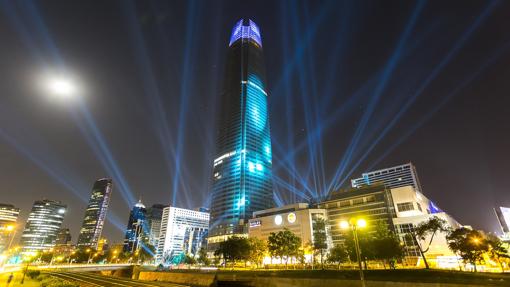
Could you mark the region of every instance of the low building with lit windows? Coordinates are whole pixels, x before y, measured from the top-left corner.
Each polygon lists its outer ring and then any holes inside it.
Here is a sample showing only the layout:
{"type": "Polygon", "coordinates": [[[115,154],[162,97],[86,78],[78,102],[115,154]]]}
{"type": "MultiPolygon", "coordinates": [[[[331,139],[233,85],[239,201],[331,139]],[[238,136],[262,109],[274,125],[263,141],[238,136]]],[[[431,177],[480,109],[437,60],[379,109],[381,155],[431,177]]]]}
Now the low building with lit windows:
{"type": "MultiPolygon", "coordinates": [[[[297,203],[280,207],[257,211],[253,213],[253,218],[249,220],[249,231],[248,236],[267,241],[271,233],[276,233],[285,229],[287,229],[292,232],[301,239],[303,249],[306,249],[307,245],[313,244],[313,235],[314,231],[313,226],[316,219],[321,218],[327,220],[326,210],[318,208],[310,208],[307,203],[297,203]]],[[[305,254],[305,258],[307,262],[311,262],[311,254],[305,254]]],[[[270,258],[266,258],[265,263],[269,263],[270,258]]],[[[328,246],[331,246],[331,242],[328,237],[328,246]]],[[[326,230],[328,235],[330,231],[326,230]]]]}
{"type": "MultiPolygon", "coordinates": [[[[459,223],[449,215],[438,207],[437,205],[411,186],[402,187],[391,189],[391,193],[396,216],[392,220],[396,233],[405,247],[406,256],[408,263],[418,265],[422,264],[419,248],[410,236],[414,228],[421,223],[427,221],[434,216],[444,220],[448,227],[455,229],[461,227],[459,223]]],[[[457,257],[448,247],[446,239],[446,232],[440,232],[435,235],[429,246],[430,235],[426,239],[423,248],[428,249],[426,256],[431,266],[441,268],[449,268],[456,269],[458,265],[457,257]]]]}
{"type": "MultiPolygon", "coordinates": [[[[359,232],[375,232],[374,227],[379,224],[384,224],[397,235],[404,246],[407,264],[418,265],[422,264],[418,247],[410,235],[416,226],[435,216],[446,221],[447,225],[452,228],[457,228],[461,226],[455,219],[443,211],[439,207],[411,185],[389,189],[385,184],[374,185],[333,192],[326,201],[320,202],[318,206],[327,210],[333,244],[340,244],[344,242],[346,233],[340,226],[341,221],[356,218],[364,218],[367,223],[367,228],[359,232]]],[[[435,234],[426,255],[431,266],[442,268],[457,268],[457,256],[448,248],[445,232],[435,234]]],[[[430,237],[425,240],[426,244],[422,247],[427,248],[430,237]]]]}

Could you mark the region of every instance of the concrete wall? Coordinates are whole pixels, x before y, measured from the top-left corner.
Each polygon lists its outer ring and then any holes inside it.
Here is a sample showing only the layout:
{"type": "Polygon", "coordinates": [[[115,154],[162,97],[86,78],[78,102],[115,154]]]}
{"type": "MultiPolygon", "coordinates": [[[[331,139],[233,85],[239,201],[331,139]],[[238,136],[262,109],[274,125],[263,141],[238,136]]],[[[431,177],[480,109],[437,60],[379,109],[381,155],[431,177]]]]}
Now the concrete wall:
{"type": "MultiPolygon", "coordinates": [[[[250,284],[242,286],[265,287],[318,287],[331,286],[356,287],[360,287],[360,281],[356,280],[324,279],[290,278],[268,277],[250,277],[242,276],[242,282],[249,280],[250,284]]],[[[161,281],[187,285],[195,287],[207,287],[214,286],[215,278],[215,273],[201,273],[167,272],[140,272],[139,279],[149,281],[161,281]]],[[[366,281],[366,287],[474,287],[480,285],[468,285],[440,283],[426,283],[404,282],[376,281],[366,281]]],[[[216,278],[221,281],[227,281],[231,282],[235,279],[230,275],[220,275],[216,278]]],[[[228,286],[234,286],[230,284],[228,286]]]]}

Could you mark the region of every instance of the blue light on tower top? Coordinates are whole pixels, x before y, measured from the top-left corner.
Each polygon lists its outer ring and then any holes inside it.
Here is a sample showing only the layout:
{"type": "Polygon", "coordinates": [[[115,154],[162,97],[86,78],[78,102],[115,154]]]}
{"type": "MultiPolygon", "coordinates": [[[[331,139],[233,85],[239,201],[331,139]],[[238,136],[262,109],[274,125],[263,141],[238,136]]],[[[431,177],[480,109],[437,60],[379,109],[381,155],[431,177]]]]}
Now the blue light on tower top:
{"type": "Polygon", "coordinates": [[[248,20],[248,25],[247,26],[243,25],[244,21],[243,18],[236,23],[232,32],[230,40],[229,45],[230,46],[239,39],[251,39],[261,46],[262,46],[260,31],[259,27],[251,20],[248,20]]]}

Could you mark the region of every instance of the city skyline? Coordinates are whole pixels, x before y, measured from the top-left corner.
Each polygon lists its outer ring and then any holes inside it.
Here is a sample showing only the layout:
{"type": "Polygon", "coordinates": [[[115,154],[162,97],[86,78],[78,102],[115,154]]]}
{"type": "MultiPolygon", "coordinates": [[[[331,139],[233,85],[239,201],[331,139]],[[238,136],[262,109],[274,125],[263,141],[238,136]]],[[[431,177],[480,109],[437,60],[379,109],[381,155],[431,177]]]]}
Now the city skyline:
{"type": "Polygon", "coordinates": [[[31,7],[26,3],[3,3],[0,24],[0,36],[8,40],[0,49],[5,65],[1,70],[0,83],[5,92],[0,99],[0,169],[0,190],[5,197],[0,200],[22,209],[18,223],[23,225],[34,200],[48,198],[68,205],[63,227],[68,227],[76,239],[90,195],[90,185],[99,178],[112,176],[114,186],[104,234],[118,243],[122,238],[130,209],[141,195],[147,205],[162,204],[188,208],[210,205],[211,167],[215,158],[214,142],[225,58],[232,26],[241,18],[253,19],[264,33],[264,55],[268,64],[267,91],[272,96],[269,111],[272,127],[274,183],[278,204],[298,202],[323,195],[329,190],[350,185],[350,180],[365,172],[411,162],[417,166],[424,193],[461,222],[492,231],[500,229],[492,208],[508,205],[506,170],[510,169],[508,123],[505,117],[508,65],[508,39],[502,29],[509,22],[504,16],[509,4],[489,1],[461,5],[456,1],[441,6],[435,3],[403,2],[397,10],[379,3],[327,1],[319,4],[264,1],[253,3],[220,2],[216,4],[191,2],[187,3],[147,5],[129,3],[122,7],[108,2],[98,11],[93,5],[40,2],[31,7]],[[81,81],[83,102],[62,103],[46,97],[32,79],[47,70],[66,70],[81,81]],[[96,21],[87,21],[92,13],[96,21]]]}

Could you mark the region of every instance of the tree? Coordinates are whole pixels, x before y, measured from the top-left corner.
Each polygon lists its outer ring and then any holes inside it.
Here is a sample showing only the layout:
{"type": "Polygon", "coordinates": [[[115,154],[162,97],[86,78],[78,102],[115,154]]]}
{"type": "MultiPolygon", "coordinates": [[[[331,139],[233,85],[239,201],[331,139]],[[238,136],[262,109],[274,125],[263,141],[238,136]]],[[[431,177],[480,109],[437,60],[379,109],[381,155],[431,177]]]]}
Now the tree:
{"type": "Polygon", "coordinates": [[[267,252],[267,246],[266,242],[257,238],[250,238],[248,239],[249,245],[249,253],[248,257],[250,262],[255,263],[257,267],[262,264],[264,257],[267,252]]]}
{"type": "Polygon", "coordinates": [[[436,234],[440,232],[448,232],[449,228],[446,221],[438,217],[434,216],[427,221],[421,223],[415,227],[411,234],[419,250],[425,265],[426,269],[430,269],[428,263],[426,259],[425,253],[429,251],[431,245],[436,234]],[[425,249],[423,245],[427,240],[428,237],[428,243],[425,249]]]}
{"type": "Polygon", "coordinates": [[[225,241],[221,242],[218,249],[215,251],[215,255],[219,255],[223,257],[226,265],[230,260],[234,265],[236,261],[240,260],[247,261],[249,257],[249,244],[248,239],[244,237],[232,236],[225,241]]]}
{"type": "Polygon", "coordinates": [[[207,255],[207,250],[203,247],[199,249],[198,254],[198,262],[203,265],[207,266],[210,265],[210,261],[207,255]]]}
{"type": "Polygon", "coordinates": [[[270,233],[268,240],[268,249],[271,256],[279,257],[283,261],[285,257],[285,265],[287,268],[288,260],[292,257],[298,257],[299,255],[301,244],[301,239],[289,230],[285,228],[284,230],[276,233],[270,233]]]}
{"type": "Polygon", "coordinates": [[[330,251],[328,256],[327,261],[332,263],[336,263],[338,267],[339,270],[340,268],[340,264],[347,261],[349,257],[346,247],[344,245],[336,244],[330,251]]]}
{"type": "Polygon", "coordinates": [[[503,261],[507,261],[510,257],[509,253],[508,255],[508,250],[503,246],[503,242],[496,236],[492,234],[488,234],[485,239],[489,249],[488,251],[488,255],[492,260],[496,261],[500,265],[502,272],[504,272],[504,268],[503,261]]]}
{"type": "Polygon", "coordinates": [[[182,259],[182,263],[189,265],[194,265],[198,262],[197,261],[194,257],[189,254],[185,253],[182,259]]]}
{"type": "Polygon", "coordinates": [[[483,259],[483,254],[489,250],[489,245],[483,233],[477,230],[473,230],[462,227],[455,230],[451,232],[447,236],[447,242],[450,249],[454,252],[458,254],[466,262],[471,263],[474,267],[474,271],[477,272],[476,266],[477,262],[483,259]]]}
{"type": "Polygon", "coordinates": [[[393,259],[402,258],[404,254],[403,247],[398,239],[392,231],[383,223],[378,223],[375,228],[375,234],[371,241],[371,245],[373,246],[373,255],[374,259],[382,260],[385,267],[385,261],[389,261],[393,259]]]}
{"type": "Polygon", "coordinates": [[[318,218],[314,221],[313,226],[313,247],[314,251],[318,251],[320,255],[321,265],[322,270],[324,268],[323,261],[323,254],[326,249],[327,251],[327,239],[326,226],[326,222],[324,218],[318,218]]]}

